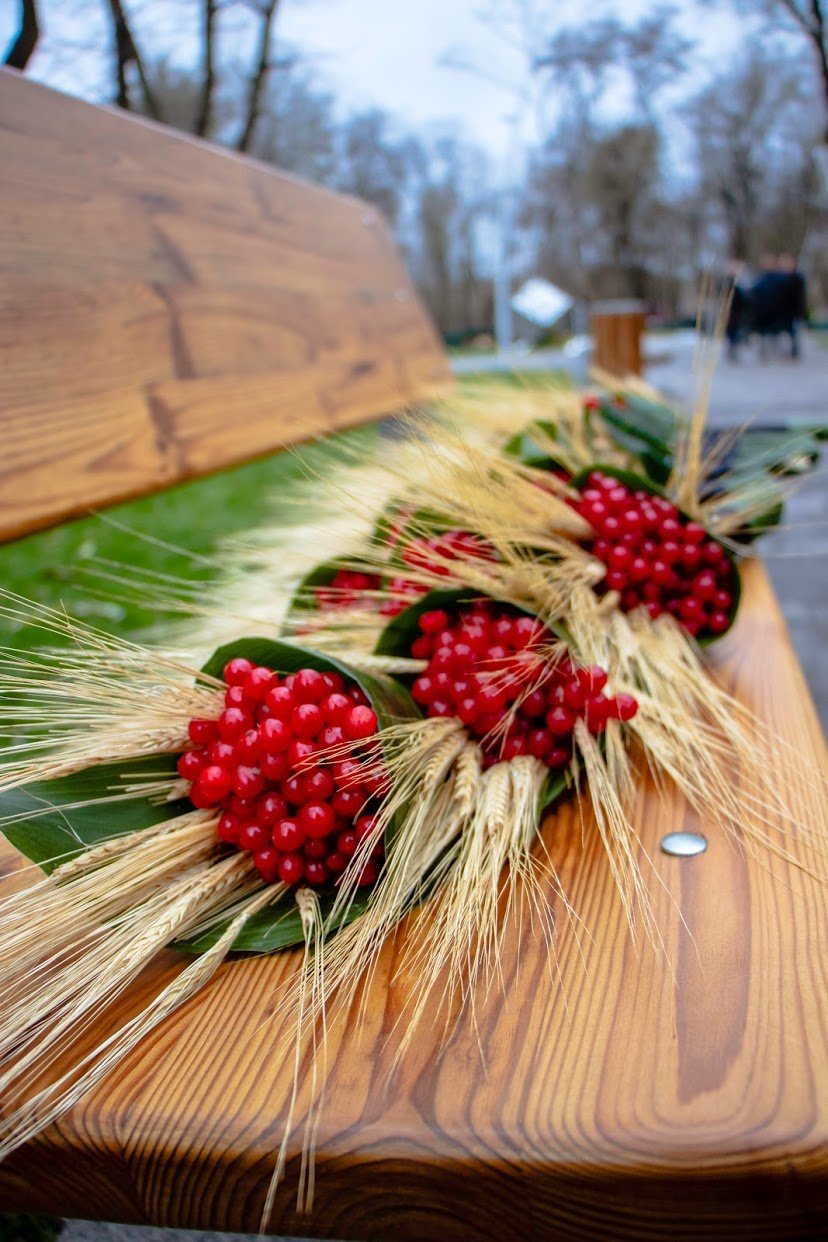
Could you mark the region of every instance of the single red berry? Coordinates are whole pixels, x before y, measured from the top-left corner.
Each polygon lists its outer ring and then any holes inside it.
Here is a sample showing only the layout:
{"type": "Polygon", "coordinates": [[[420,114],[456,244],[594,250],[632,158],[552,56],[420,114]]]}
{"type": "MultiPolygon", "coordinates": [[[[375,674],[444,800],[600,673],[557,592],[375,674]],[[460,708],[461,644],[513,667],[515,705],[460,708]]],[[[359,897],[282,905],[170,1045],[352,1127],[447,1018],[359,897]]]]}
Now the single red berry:
{"type": "Polygon", "coordinates": [[[423,706],[427,705],[434,696],[435,689],[432,678],[426,674],[424,674],[415,679],[412,688],[412,696],[417,703],[423,706]]]}
{"type": "Polygon", "coordinates": [[[266,847],[269,843],[269,833],[265,827],[254,821],[243,825],[238,834],[238,842],[241,849],[254,853],[266,847]]]}
{"type": "Polygon", "coordinates": [[[707,538],[706,532],[703,526],[693,521],[688,521],[683,528],[683,538],[686,544],[695,545],[701,545],[707,538]]]}
{"type": "Polygon", "coordinates": [[[549,730],[541,728],[537,728],[530,731],[527,737],[527,749],[529,754],[540,759],[545,759],[552,748],[555,739],[549,730]]]}
{"type": "Polygon", "coordinates": [[[297,806],[305,801],[305,778],[301,775],[293,775],[288,777],[280,782],[279,790],[282,795],[290,805],[297,806]]]}
{"type": "Polygon", "coordinates": [[[712,612],[707,620],[707,626],[712,632],[717,634],[725,632],[728,628],[730,624],[730,619],[724,611],[717,610],[712,612]]]}
{"type": "Polygon", "coordinates": [[[190,791],[189,796],[194,805],[199,808],[204,808],[217,805],[230,793],[231,785],[231,776],[226,769],[217,765],[209,765],[201,771],[190,791]]]}
{"type": "Polygon", "coordinates": [[[312,756],[316,753],[317,747],[315,743],[309,740],[301,739],[295,739],[289,743],[287,754],[293,769],[309,766],[308,762],[312,756]]]}
{"type": "Polygon", "coordinates": [[[226,843],[237,845],[239,832],[243,824],[243,820],[238,816],[230,812],[225,812],[219,819],[217,827],[217,833],[220,840],[226,843]]]}
{"type": "Polygon", "coordinates": [[[379,872],[379,866],[376,860],[370,859],[365,865],[361,871],[358,883],[360,887],[367,887],[375,883],[379,872]]]}
{"type": "Polygon", "coordinates": [[[197,746],[207,746],[218,738],[217,722],[213,719],[195,718],[188,723],[188,735],[191,741],[197,746]]]}
{"type": "Polygon", "coordinates": [[[234,743],[249,729],[253,726],[253,720],[250,714],[237,707],[227,707],[218,718],[218,729],[221,739],[228,742],[234,743]]]}
{"type": "Polygon", "coordinates": [[[602,691],[607,682],[608,676],[606,671],[598,665],[578,670],[577,677],[579,682],[589,694],[595,694],[602,691]]]}
{"type": "Polygon", "coordinates": [[[246,696],[253,700],[259,702],[264,702],[269,689],[278,684],[278,677],[269,668],[258,666],[251,669],[248,673],[243,684],[246,696]]]}
{"type": "Polygon", "coordinates": [[[263,774],[269,781],[278,783],[287,777],[292,769],[286,752],[273,754],[266,752],[260,756],[259,765],[263,774]]]}
{"type": "Polygon", "coordinates": [[[425,634],[437,634],[445,628],[449,621],[448,614],[443,610],[437,609],[424,612],[420,617],[418,623],[420,630],[425,634]]]}
{"type": "Polygon", "coordinates": [[[305,702],[296,707],[291,714],[290,721],[290,726],[296,738],[307,740],[314,739],[322,727],[324,722],[323,714],[318,705],[310,702],[305,702]]]}
{"type": "Polygon", "coordinates": [[[292,853],[302,848],[306,840],[306,833],[296,818],[284,817],[271,827],[271,838],[273,845],[283,853],[292,853]]]}
{"type": "Polygon", "coordinates": [[[587,703],[584,718],[590,732],[599,732],[606,726],[610,710],[610,702],[603,693],[595,694],[587,703]]]}
{"type": "Polygon", "coordinates": [[[545,758],[547,765],[551,768],[558,769],[567,765],[571,759],[571,753],[566,746],[558,745],[551,749],[549,753],[545,758]]]}
{"type": "Polygon", "coordinates": [[[220,766],[228,767],[232,765],[235,759],[235,748],[231,743],[222,741],[215,741],[208,746],[207,755],[208,759],[211,764],[216,764],[220,766]]]}
{"type": "Polygon", "coordinates": [[[244,681],[248,674],[254,667],[251,661],[243,657],[235,657],[228,662],[224,667],[223,672],[223,679],[230,686],[241,685],[244,681]]]}
{"type": "Polygon", "coordinates": [[[328,854],[326,860],[326,864],[330,872],[334,875],[339,875],[344,871],[347,865],[347,857],[338,851],[335,851],[328,854]]]}
{"type": "Polygon", "coordinates": [[[247,729],[235,744],[235,755],[237,760],[244,763],[256,763],[258,759],[260,750],[260,736],[257,728],[247,729]]]}
{"type": "Polygon", "coordinates": [[[293,739],[292,729],[286,721],[275,716],[271,716],[262,722],[259,728],[259,745],[261,754],[275,755],[286,751],[293,739]]]}
{"type": "Polygon", "coordinates": [[[335,790],[335,783],[332,773],[326,768],[319,767],[314,769],[305,776],[305,787],[309,798],[316,801],[327,801],[333,794],[335,790]]]}
{"type": "Polygon", "coordinates": [[[314,887],[321,887],[329,880],[329,871],[323,862],[312,860],[305,861],[305,878],[308,884],[314,887]]]}
{"type": "Polygon", "coordinates": [[[730,610],[732,603],[732,596],[730,592],[723,589],[718,589],[713,598],[713,603],[716,609],[725,612],[730,610]]]}
{"type": "Polygon", "coordinates": [[[249,798],[254,798],[264,790],[265,779],[259,767],[244,764],[240,764],[236,769],[232,779],[232,787],[235,793],[242,797],[249,798]]]}
{"type": "Polygon", "coordinates": [[[335,815],[334,810],[330,803],[321,801],[308,801],[301,808],[298,821],[310,838],[323,838],[333,831],[335,824],[335,815]]]}
{"type": "Polygon", "coordinates": [[[353,705],[349,697],[340,692],[332,692],[319,705],[326,723],[330,725],[340,725],[353,705]]]}
{"type": "Polygon", "coordinates": [[[320,747],[324,749],[341,745],[345,740],[345,735],[344,730],[341,725],[328,725],[323,728],[318,736],[318,742],[320,747]]]}
{"type": "Polygon", "coordinates": [[[177,762],[177,770],[182,779],[189,781],[195,781],[202,771],[206,767],[208,762],[207,757],[203,751],[186,751],[179,758],[177,762]]]}
{"type": "Polygon", "coordinates": [[[278,874],[283,883],[290,885],[298,885],[303,879],[305,872],[305,861],[299,853],[290,853],[283,856],[280,860],[278,866],[278,874]]]}
{"type": "Polygon", "coordinates": [[[686,568],[690,570],[694,570],[699,567],[702,561],[702,551],[700,545],[687,543],[682,547],[681,560],[681,564],[686,568]]]}
{"type": "Polygon", "coordinates": [[[297,704],[294,694],[292,689],[284,683],[268,691],[264,701],[272,717],[286,721],[297,704]]]}
{"type": "Polygon", "coordinates": [[[574,727],[575,715],[568,709],[562,705],[554,708],[546,714],[546,724],[549,731],[556,737],[565,736],[571,733],[574,727]]]}
{"type": "Polygon", "coordinates": [[[349,819],[353,818],[360,811],[366,800],[365,792],[360,788],[340,788],[331,798],[330,805],[337,814],[349,819]]]}
{"type": "Polygon", "coordinates": [[[302,851],[305,858],[317,861],[324,861],[327,857],[329,850],[329,843],[327,839],[323,838],[311,838],[306,840],[302,851]]]}
{"type": "Polygon", "coordinates": [[[370,707],[357,705],[353,707],[345,719],[343,727],[347,738],[351,740],[360,740],[373,736],[377,731],[378,723],[376,714],[370,707]]]}
{"type": "Polygon", "coordinates": [[[320,672],[310,668],[302,668],[296,674],[292,689],[298,704],[317,704],[329,695],[328,688],[320,672]]]}
{"type": "Polygon", "coordinates": [[[619,591],[623,591],[627,582],[627,578],[625,573],[617,569],[613,569],[606,574],[605,581],[609,590],[619,591]]]}
{"type": "Polygon", "coordinates": [[[282,857],[278,851],[270,846],[266,846],[253,854],[253,863],[264,881],[272,884],[277,879],[279,865],[282,857]]]}
{"type": "Polygon", "coordinates": [[[337,850],[343,855],[350,858],[355,852],[357,847],[358,841],[356,833],[352,830],[346,830],[339,833],[336,839],[337,850]]]}
{"type": "Polygon", "coordinates": [[[255,799],[234,796],[230,799],[229,810],[240,819],[245,821],[256,819],[256,803],[255,799]]]}
{"type": "Polygon", "coordinates": [[[622,721],[629,721],[637,714],[638,708],[638,702],[632,695],[622,692],[615,696],[615,709],[618,719],[622,721]]]}
{"type": "Polygon", "coordinates": [[[256,820],[267,827],[271,827],[279,820],[287,815],[287,804],[282,795],[273,791],[263,793],[256,803],[256,820]]]}

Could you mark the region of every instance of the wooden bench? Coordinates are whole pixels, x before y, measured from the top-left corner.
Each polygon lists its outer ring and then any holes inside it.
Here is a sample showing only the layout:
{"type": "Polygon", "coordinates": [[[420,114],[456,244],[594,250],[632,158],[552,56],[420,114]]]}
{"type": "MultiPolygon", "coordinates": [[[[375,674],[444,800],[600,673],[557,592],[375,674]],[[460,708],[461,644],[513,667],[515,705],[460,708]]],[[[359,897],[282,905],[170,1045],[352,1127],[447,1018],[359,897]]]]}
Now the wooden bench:
{"type": "MultiPolygon", "coordinates": [[[[642,781],[635,815],[643,852],[667,887],[651,884],[667,955],[631,943],[599,839],[570,803],[548,820],[545,839],[582,925],[558,911],[554,959],[528,929],[508,935],[504,963],[506,999],[497,986],[477,1000],[477,1026],[464,1016],[439,1055],[439,1025],[424,1025],[394,1078],[388,1077],[409,982],[391,984],[403,931],[386,949],[360,1025],[352,1014],[331,1031],[329,1087],[319,1135],[315,1209],[310,1219],[294,1213],[298,1154],[293,1152],[271,1222],[272,1231],[320,1237],[413,1240],[815,1238],[828,1219],[828,1074],[826,1070],[826,891],[802,871],[772,858],[753,860],[728,847],[712,828],[706,854],[679,860],[658,850],[665,832],[700,825],[677,798],[642,781]]],[[[446,361],[382,223],[372,209],[133,118],[89,107],[7,73],[0,76],[0,262],[2,266],[0,532],[5,539],[103,504],[391,411],[447,380],[446,361]]],[[[229,963],[201,995],[159,1028],[114,1074],[55,1126],[0,1168],[0,1206],[120,1221],[238,1230],[256,1229],[283,1126],[293,1067],[278,1062],[270,1014],[276,984],[296,965],[292,954],[229,963]]],[[[747,565],[741,620],[714,656],[717,675],[779,735],[774,771],[786,771],[785,743],[819,763],[822,735],[763,568],[747,565]]],[[[117,1006],[119,1021],[181,963],[167,951],[117,1006]]],[[[793,792],[797,813],[814,827],[825,814],[817,789],[803,781],[793,792]]]]}

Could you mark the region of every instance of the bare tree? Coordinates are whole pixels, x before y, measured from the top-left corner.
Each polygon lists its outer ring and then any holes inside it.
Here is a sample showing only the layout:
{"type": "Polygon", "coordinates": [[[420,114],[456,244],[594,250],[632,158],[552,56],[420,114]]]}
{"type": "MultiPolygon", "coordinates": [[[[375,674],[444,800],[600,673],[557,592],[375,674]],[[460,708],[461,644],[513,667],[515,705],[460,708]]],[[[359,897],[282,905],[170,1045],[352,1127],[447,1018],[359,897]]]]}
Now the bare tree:
{"type": "Polygon", "coordinates": [[[144,110],[155,119],[161,119],[158,105],[147,72],[144,61],[135,42],[127,15],[121,0],[107,0],[112,23],[114,46],[114,59],[117,88],[115,103],[126,110],[132,108],[128,80],[128,70],[130,65],[134,66],[142,91],[144,110]]]}
{"type": "MultiPolygon", "coordinates": [[[[819,78],[823,118],[822,143],[828,146],[828,0],[731,0],[739,11],[764,18],[777,31],[804,37],[809,44],[814,58],[819,78]]],[[[711,4],[721,0],[709,0],[711,4]]]]}
{"type": "Polygon", "coordinates": [[[260,115],[262,95],[270,70],[274,67],[271,61],[271,42],[273,23],[280,0],[261,0],[260,4],[255,6],[260,15],[261,20],[255,66],[249,80],[243,127],[235,144],[237,150],[244,152],[249,151],[260,115]]]}
{"type": "Polygon", "coordinates": [[[207,136],[210,132],[212,120],[213,96],[216,83],[215,60],[215,29],[218,4],[218,0],[203,0],[202,11],[202,65],[200,98],[194,125],[194,133],[199,136],[207,136]]]}
{"type": "Polygon", "coordinates": [[[20,18],[18,32],[10,44],[3,62],[12,68],[24,70],[36,47],[40,32],[36,0],[20,0],[20,18]]]}

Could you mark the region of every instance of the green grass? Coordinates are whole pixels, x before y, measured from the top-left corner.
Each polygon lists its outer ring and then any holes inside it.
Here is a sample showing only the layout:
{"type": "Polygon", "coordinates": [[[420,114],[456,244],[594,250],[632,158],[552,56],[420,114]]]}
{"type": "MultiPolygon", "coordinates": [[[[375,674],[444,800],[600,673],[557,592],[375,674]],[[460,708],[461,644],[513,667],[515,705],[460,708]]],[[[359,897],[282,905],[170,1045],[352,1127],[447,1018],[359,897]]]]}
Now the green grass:
{"type": "MultiPolygon", "coordinates": [[[[250,529],[275,516],[278,507],[308,470],[324,469],[325,462],[354,446],[372,444],[380,432],[372,425],[244,465],[143,498],[0,547],[0,582],[2,588],[47,606],[64,608],[69,614],[110,632],[124,633],[144,628],[160,620],[151,597],[141,604],[97,597],[106,584],[96,583],[89,573],[101,559],[130,567],[210,582],[216,571],[206,560],[221,538],[250,529]]],[[[0,617],[0,646],[26,648],[43,645],[43,631],[0,617]]]]}
{"type": "MultiPolygon", "coordinates": [[[[222,538],[251,529],[276,516],[279,500],[284,500],[308,469],[324,471],[325,463],[349,448],[371,445],[380,433],[376,424],[340,434],[293,451],[288,451],[176,487],[5,545],[0,547],[0,587],[49,607],[65,609],[67,613],[101,629],[124,634],[150,627],[162,617],[151,596],[140,603],[120,599],[118,588],[113,585],[107,599],[107,585],[94,578],[95,567],[102,561],[137,569],[208,582],[217,571],[206,561],[222,538]]],[[[482,388],[498,391],[548,386],[551,382],[571,386],[571,379],[563,372],[478,372],[458,377],[458,389],[479,393],[482,388]]],[[[43,631],[0,616],[0,647],[31,648],[44,643],[43,631]]]]}

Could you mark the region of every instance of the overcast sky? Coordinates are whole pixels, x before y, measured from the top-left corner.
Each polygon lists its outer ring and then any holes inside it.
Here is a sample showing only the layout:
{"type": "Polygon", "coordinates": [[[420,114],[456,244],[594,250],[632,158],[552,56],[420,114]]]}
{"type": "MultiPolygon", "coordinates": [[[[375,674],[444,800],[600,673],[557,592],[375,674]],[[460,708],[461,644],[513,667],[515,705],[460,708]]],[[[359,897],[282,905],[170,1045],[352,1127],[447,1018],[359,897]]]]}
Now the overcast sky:
{"type": "MultiPolygon", "coordinates": [[[[446,121],[488,150],[501,166],[510,143],[508,117],[521,113],[519,145],[532,140],[535,109],[519,96],[527,80],[526,57],[480,17],[486,9],[504,13],[509,0],[359,0],[283,0],[277,21],[276,45],[292,44],[311,60],[315,75],[333,91],[344,112],[375,105],[394,113],[404,127],[419,128],[446,121]],[[453,52],[479,68],[482,75],[447,68],[446,59],[453,52]]],[[[111,90],[108,63],[110,32],[104,17],[104,0],[40,0],[45,34],[30,70],[33,77],[87,98],[105,100],[111,90]]],[[[194,60],[199,52],[193,0],[129,0],[128,10],[136,14],[136,34],[147,52],[178,47],[181,61],[194,60]]],[[[707,8],[702,19],[694,3],[682,5],[684,29],[700,41],[696,58],[700,75],[737,45],[738,23],[707,8]]],[[[562,26],[583,17],[584,5],[578,0],[526,0],[538,13],[562,26]]],[[[589,16],[611,13],[629,20],[650,6],[647,0],[590,3],[589,16]]],[[[16,2],[0,0],[0,47],[5,46],[14,31],[16,2]]]]}

